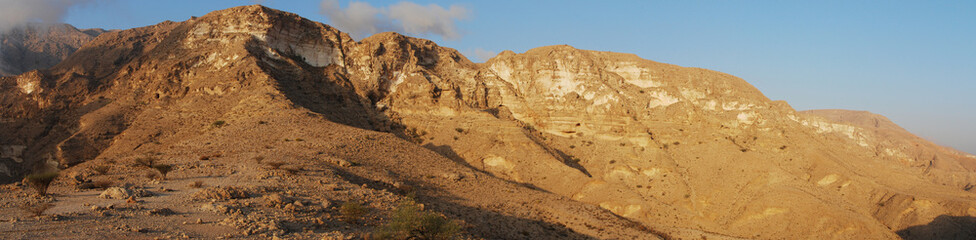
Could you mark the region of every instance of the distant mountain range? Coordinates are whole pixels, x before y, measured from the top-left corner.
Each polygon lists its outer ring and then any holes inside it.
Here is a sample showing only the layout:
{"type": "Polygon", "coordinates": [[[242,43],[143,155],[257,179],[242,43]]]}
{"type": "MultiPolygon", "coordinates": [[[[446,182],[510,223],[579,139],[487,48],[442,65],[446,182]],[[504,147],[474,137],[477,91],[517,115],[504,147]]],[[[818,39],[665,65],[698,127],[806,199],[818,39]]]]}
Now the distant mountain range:
{"type": "Polygon", "coordinates": [[[102,29],[88,29],[80,30],[68,24],[53,24],[33,23],[0,34],[0,76],[17,75],[31,70],[49,68],[62,61],[83,45],[106,31],[102,29]]]}

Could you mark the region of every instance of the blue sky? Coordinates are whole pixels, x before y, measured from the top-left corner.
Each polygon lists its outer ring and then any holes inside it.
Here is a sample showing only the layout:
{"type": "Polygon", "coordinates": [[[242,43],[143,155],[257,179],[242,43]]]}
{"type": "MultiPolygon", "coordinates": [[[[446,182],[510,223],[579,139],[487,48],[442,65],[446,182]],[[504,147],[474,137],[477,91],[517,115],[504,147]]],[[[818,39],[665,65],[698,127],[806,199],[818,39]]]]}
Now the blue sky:
{"type": "MultiPolygon", "coordinates": [[[[416,1],[421,5],[436,4],[446,8],[454,4],[468,10],[466,17],[455,22],[461,37],[448,40],[432,34],[413,34],[462,51],[470,58],[477,58],[475,52],[525,51],[538,46],[567,44],[583,49],[633,53],[647,59],[684,66],[706,68],[739,76],[755,86],[773,100],[785,100],[798,110],[835,108],[865,110],[885,115],[910,131],[935,142],[976,154],[976,50],[976,1],[529,1],[416,1]]],[[[199,0],[138,1],[109,0],[77,5],[70,9],[64,20],[80,28],[96,27],[118,29],[150,25],[166,20],[181,21],[216,10],[259,2],[270,7],[296,13],[310,19],[329,24],[330,20],[320,9],[321,0],[267,0],[263,1],[199,0]]],[[[395,1],[364,1],[378,8],[399,3],[395,1]]],[[[349,5],[349,1],[338,1],[343,8],[349,5]]]]}

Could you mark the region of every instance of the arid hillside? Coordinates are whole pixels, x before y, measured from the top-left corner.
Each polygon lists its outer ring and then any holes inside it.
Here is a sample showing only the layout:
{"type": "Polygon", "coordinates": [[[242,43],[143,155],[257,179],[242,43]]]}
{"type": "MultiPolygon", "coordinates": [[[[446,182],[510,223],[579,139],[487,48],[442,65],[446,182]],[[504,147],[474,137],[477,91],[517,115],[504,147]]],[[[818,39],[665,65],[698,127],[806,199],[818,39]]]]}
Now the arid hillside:
{"type": "Polygon", "coordinates": [[[0,76],[18,75],[24,72],[36,69],[45,69],[53,66],[66,58],[83,45],[106,31],[101,29],[88,29],[80,30],[68,24],[51,24],[33,23],[22,27],[16,28],[8,32],[0,32],[0,76]]]}
{"type": "Polygon", "coordinates": [[[344,239],[377,237],[409,203],[460,226],[459,237],[495,239],[820,239],[972,238],[976,222],[975,157],[921,140],[881,116],[841,111],[795,111],[784,101],[772,101],[742,79],[724,73],[655,62],[629,54],[583,50],[567,46],[546,46],[519,53],[506,51],[480,65],[434,42],[386,32],[357,41],[329,26],[258,5],[218,11],[189,20],[101,34],[58,65],[0,79],[0,179],[7,183],[0,191],[0,235],[12,238],[131,237],[238,237],[251,238],[344,239]],[[45,197],[30,188],[43,173],[60,171],[45,197]],[[49,206],[40,217],[23,216],[36,206],[49,206]],[[103,191],[119,199],[97,197],[103,191]]]}

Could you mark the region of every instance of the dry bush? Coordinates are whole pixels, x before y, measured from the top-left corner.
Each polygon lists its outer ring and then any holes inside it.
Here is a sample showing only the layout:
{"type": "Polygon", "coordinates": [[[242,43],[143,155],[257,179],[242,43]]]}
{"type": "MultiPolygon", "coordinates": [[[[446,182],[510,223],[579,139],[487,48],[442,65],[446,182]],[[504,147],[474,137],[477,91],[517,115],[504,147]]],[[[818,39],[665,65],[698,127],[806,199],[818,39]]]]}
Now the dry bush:
{"type": "Polygon", "coordinates": [[[400,204],[394,211],[389,222],[375,230],[374,235],[377,239],[445,239],[456,239],[461,233],[461,226],[455,222],[441,215],[422,210],[420,205],[411,200],[409,200],[400,204]]]}
{"type": "Polygon", "coordinates": [[[356,201],[347,201],[341,205],[339,210],[341,216],[340,216],[342,220],[348,223],[355,223],[359,221],[365,214],[367,210],[362,204],[356,201]]]}
{"type": "Polygon", "coordinates": [[[134,160],[137,166],[141,166],[145,167],[150,168],[154,165],[157,160],[156,158],[149,156],[145,157],[136,158],[135,160],[134,160]]]}
{"type": "Polygon", "coordinates": [[[286,168],[280,168],[285,171],[290,175],[294,175],[298,173],[301,169],[290,167],[286,168]]]}
{"type": "Polygon", "coordinates": [[[172,171],[173,167],[172,165],[164,164],[155,164],[157,165],[152,165],[151,167],[160,173],[162,181],[163,180],[165,180],[168,173],[172,171]]]}
{"type": "Polygon", "coordinates": [[[106,165],[99,165],[91,167],[91,170],[101,175],[105,175],[106,174],[110,171],[111,167],[112,166],[106,165]]]}
{"type": "Polygon", "coordinates": [[[210,125],[215,128],[219,128],[224,126],[227,125],[227,122],[223,120],[217,120],[210,125]]]}
{"type": "Polygon", "coordinates": [[[37,191],[42,196],[47,194],[47,190],[51,183],[58,177],[59,173],[57,172],[50,172],[46,173],[42,173],[34,174],[29,175],[25,178],[29,186],[37,191]]]}
{"type": "Polygon", "coordinates": [[[204,155],[200,156],[199,160],[211,160],[222,156],[222,154],[211,154],[209,155],[204,155]]]}
{"type": "Polygon", "coordinates": [[[110,180],[100,180],[92,182],[92,185],[96,187],[97,188],[101,188],[103,189],[111,187],[114,185],[114,182],[110,180]]]}
{"type": "Polygon", "coordinates": [[[78,186],[79,189],[106,189],[113,186],[114,182],[110,180],[98,180],[96,181],[87,183],[83,183],[79,185],[78,186]]]}
{"type": "Polygon", "coordinates": [[[44,212],[54,206],[52,204],[45,202],[41,203],[37,202],[27,202],[27,203],[22,204],[21,209],[28,213],[33,214],[30,216],[37,217],[43,215],[43,211],[44,212]]]}
{"type": "Polygon", "coordinates": [[[411,128],[404,129],[404,133],[408,140],[414,141],[416,143],[422,143],[424,137],[427,133],[427,132],[423,130],[419,130],[416,128],[411,128]]]}

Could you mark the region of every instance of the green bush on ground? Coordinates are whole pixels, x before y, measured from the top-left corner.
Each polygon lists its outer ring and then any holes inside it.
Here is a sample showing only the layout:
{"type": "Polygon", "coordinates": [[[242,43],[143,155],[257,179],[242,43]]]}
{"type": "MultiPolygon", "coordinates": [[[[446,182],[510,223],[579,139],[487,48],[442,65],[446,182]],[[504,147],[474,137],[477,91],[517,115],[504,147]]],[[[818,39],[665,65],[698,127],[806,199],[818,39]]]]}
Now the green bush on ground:
{"type": "Polygon", "coordinates": [[[458,239],[461,233],[461,227],[456,222],[436,213],[424,211],[419,204],[411,200],[407,200],[400,204],[394,211],[389,222],[376,230],[373,236],[377,239],[428,239],[437,240],[458,239]]]}

